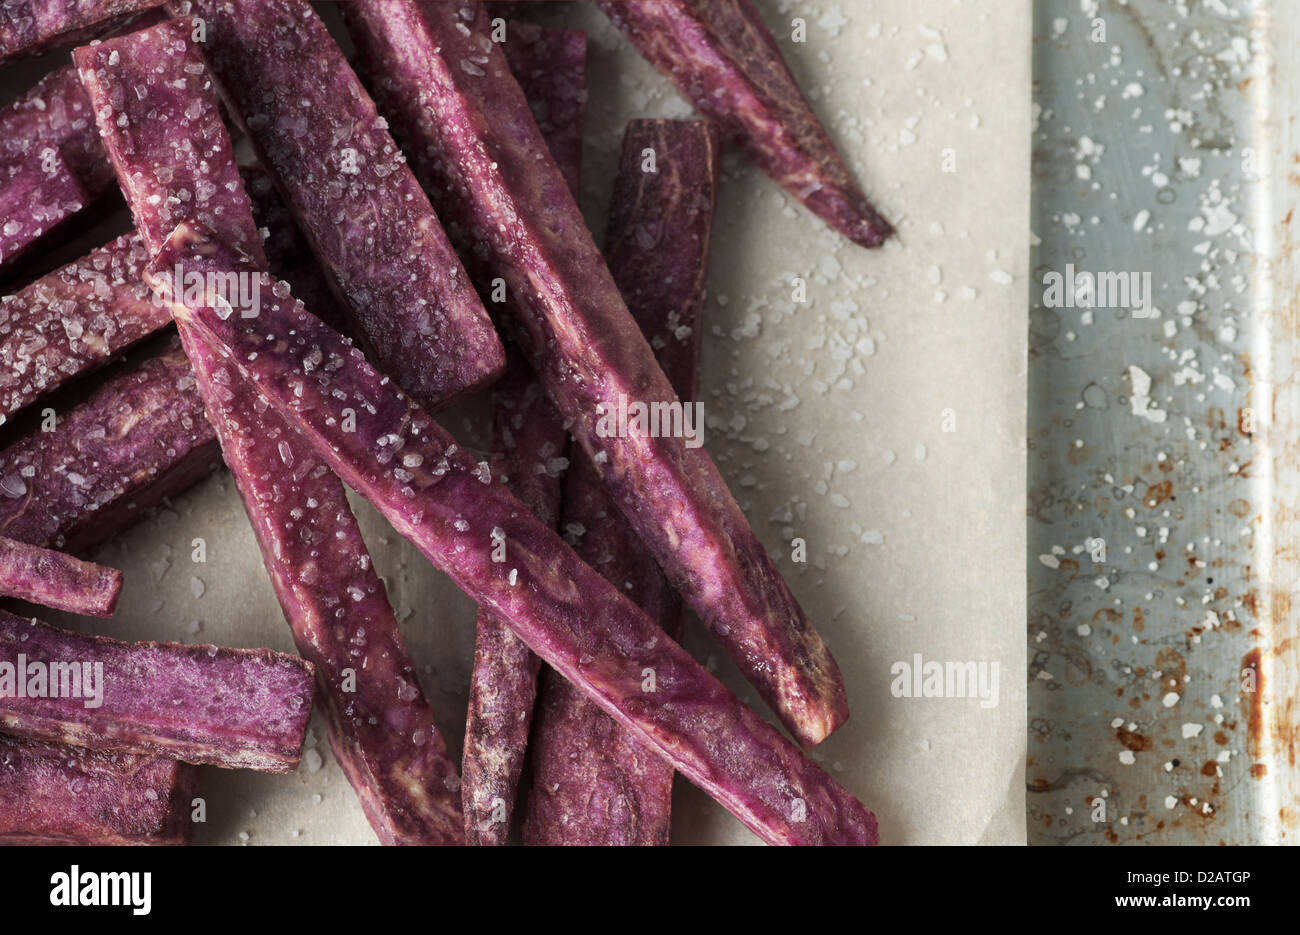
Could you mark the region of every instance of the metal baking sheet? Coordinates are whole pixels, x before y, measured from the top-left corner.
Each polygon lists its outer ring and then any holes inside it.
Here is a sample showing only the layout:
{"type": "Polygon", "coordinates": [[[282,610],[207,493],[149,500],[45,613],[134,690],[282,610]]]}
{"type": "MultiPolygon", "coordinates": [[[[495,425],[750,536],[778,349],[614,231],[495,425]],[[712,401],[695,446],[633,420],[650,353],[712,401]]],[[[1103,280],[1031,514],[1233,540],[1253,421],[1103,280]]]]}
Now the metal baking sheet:
{"type": "Polygon", "coordinates": [[[1295,3],[1211,1],[1038,2],[1034,30],[1033,234],[1029,344],[1029,546],[1027,819],[1030,844],[1236,844],[1296,841],[1297,626],[1294,613],[1296,495],[1295,274],[1288,228],[1296,192],[1293,88],[1273,66],[1291,61],[1297,35],[1295,3]],[[1108,307],[1064,307],[1049,286],[1067,281],[1070,272],[1149,276],[1149,307],[1108,288],[1108,307]]]}

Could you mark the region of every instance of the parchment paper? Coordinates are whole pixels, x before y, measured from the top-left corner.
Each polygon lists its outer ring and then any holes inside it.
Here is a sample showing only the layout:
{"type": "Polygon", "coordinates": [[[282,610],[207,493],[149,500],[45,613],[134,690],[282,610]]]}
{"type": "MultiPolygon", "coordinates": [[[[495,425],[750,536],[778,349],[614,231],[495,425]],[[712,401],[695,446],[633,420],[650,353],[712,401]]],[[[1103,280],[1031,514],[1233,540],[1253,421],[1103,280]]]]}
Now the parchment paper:
{"type": "MultiPolygon", "coordinates": [[[[950,0],[802,3],[759,1],[796,74],[859,177],[900,234],[881,251],[863,251],[835,235],[739,156],[727,157],[713,245],[703,379],[709,449],[803,605],[836,654],[847,684],[853,718],[812,755],[877,814],[885,843],[1020,843],[1024,842],[1025,356],[1029,194],[1030,16],[1028,4],[954,3],[950,0]],[[998,663],[998,704],[986,709],[976,698],[900,698],[891,693],[891,665],[922,661],[998,663]],[[791,562],[793,537],[807,541],[807,563],[791,562]],[[806,22],[806,42],[790,42],[796,16],[806,22]],[[797,277],[806,283],[806,303],[792,302],[797,277]]],[[[51,620],[122,638],[153,638],[294,650],[232,481],[223,471],[95,553],[94,559],[124,569],[127,583],[117,618],[106,621],[51,620]],[[206,544],[206,563],[191,561],[196,537],[206,544]]],[[[300,770],[283,776],[204,769],[201,784],[208,819],[196,835],[202,844],[376,843],[316,717],[300,770]]],[[[473,645],[474,605],[356,497],[363,529],[448,742],[459,759],[473,645]]],[[[588,29],[591,45],[584,207],[599,243],[622,127],[631,116],[688,116],[691,110],[588,3],[534,14],[588,29]]],[[[678,779],[672,833],[675,843],[754,843],[758,840],[702,793],[678,779]]],[[[686,644],[751,704],[761,703],[694,622],[686,644]]],[[[487,450],[486,409],[480,401],[442,419],[471,447],[487,450]]]]}

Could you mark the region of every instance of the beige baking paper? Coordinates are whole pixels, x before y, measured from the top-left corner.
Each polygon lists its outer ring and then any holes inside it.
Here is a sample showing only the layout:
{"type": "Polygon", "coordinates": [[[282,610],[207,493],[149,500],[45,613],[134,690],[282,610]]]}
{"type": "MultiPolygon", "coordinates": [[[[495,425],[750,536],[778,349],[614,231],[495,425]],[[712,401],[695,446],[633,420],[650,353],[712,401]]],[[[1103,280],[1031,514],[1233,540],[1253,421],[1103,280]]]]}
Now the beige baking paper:
{"type": "MultiPolygon", "coordinates": [[[[759,1],[804,89],[898,236],[882,250],[864,251],[833,234],[740,157],[727,157],[713,245],[703,373],[708,448],[842,668],[853,715],[813,756],[878,815],[883,843],[1022,843],[1024,839],[1025,377],[1029,194],[1030,16],[1028,4],[901,0],[784,3],[759,1]],[[997,698],[896,698],[894,664],[916,662],[982,663],[987,678],[997,665],[997,698]],[[806,541],[807,563],[791,562],[793,538],[806,541]],[[798,18],[806,28],[805,42],[790,41],[798,18]],[[801,279],[807,301],[794,302],[801,279]]],[[[116,619],[76,624],[104,635],[294,649],[233,484],[223,471],[93,555],[126,571],[127,586],[116,619]],[[205,540],[206,563],[191,561],[196,537],[205,540]]],[[[317,715],[300,769],[290,776],[203,769],[201,788],[208,812],[196,840],[220,844],[372,843],[376,840],[332,755],[317,715]]],[[[366,537],[449,745],[459,760],[474,636],[475,607],[356,497],[366,537]]],[[[622,126],[636,116],[689,116],[690,110],[589,3],[540,14],[588,30],[590,99],[583,202],[593,229],[601,235],[622,126]]],[[[679,779],[672,832],[675,842],[749,844],[758,840],[703,794],[679,779]]],[[[686,643],[751,704],[757,697],[696,624],[686,643]]],[[[485,407],[470,405],[443,420],[473,448],[486,449],[485,407]]]]}

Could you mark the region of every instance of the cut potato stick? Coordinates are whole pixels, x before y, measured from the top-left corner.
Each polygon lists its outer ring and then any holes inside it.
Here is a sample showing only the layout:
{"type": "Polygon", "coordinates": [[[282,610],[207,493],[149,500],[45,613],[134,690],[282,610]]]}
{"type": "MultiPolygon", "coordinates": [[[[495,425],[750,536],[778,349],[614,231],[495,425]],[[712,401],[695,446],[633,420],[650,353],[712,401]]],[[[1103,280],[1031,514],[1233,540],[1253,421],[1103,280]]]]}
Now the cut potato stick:
{"type": "Polygon", "coordinates": [[[331,746],[381,843],[389,845],[458,845],[464,843],[459,778],[403,642],[392,609],[339,480],[230,367],[183,328],[186,351],[207,392],[209,416],[215,418],[226,464],[231,468],[254,530],[276,593],[301,655],[316,665],[331,746]]]}
{"type": "Polygon", "coordinates": [[[198,45],[190,39],[197,27],[189,19],[173,19],[149,28],[75,49],[72,56],[91,102],[103,142],[142,239],[151,255],[180,221],[199,217],[264,267],[267,261],[234,158],[232,143],[221,117],[214,89],[198,45]]]}
{"type": "Polygon", "coordinates": [[[817,744],[849,716],[841,676],[827,647],[808,621],[704,449],[698,407],[683,408],[622,299],[496,42],[480,5],[388,0],[382,3],[345,5],[342,9],[385,110],[399,130],[427,189],[439,195],[439,211],[459,224],[464,251],[482,251],[518,302],[508,306],[523,349],[577,442],[596,462],[613,498],[675,585],[793,734],[804,744],[817,744]],[[654,431],[637,413],[660,413],[667,424],[654,431]]]}
{"type": "Polygon", "coordinates": [[[660,70],[701,113],[717,122],[727,136],[741,144],[757,165],[820,218],[852,241],[866,247],[879,246],[892,232],[891,226],[869,203],[791,74],[778,45],[750,0],[660,0],[650,3],[598,0],[598,5],[650,63],[660,70]]]}
{"type": "Polygon", "coordinates": [[[83,561],[65,553],[45,549],[0,536],[0,594],[71,613],[100,617],[112,617],[121,591],[123,576],[119,570],[83,561]]]}
{"type": "Polygon", "coordinates": [[[265,649],[255,650],[155,642],[130,643],[76,633],[0,611],[0,730],[18,736],[91,748],[173,757],[189,763],[287,773],[297,767],[312,702],[312,664],[298,657],[265,649]]]}
{"type": "Polygon", "coordinates": [[[504,365],[504,351],[488,317],[428,201],[370,99],[328,31],[305,0],[179,0],[170,8],[202,17],[206,25],[205,53],[232,109],[280,189],[360,337],[379,367],[426,407],[437,408],[496,379],[504,365]]]}
{"type": "Polygon", "coordinates": [[[261,166],[241,167],[240,174],[252,205],[254,219],[263,237],[263,246],[272,274],[288,282],[294,294],[310,307],[322,309],[317,317],[342,334],[355,338],[346,315],[334,296],[328,282],[311,252],[310,246],[297,227],[289,210],[266,171],[261,166]]]}
{"type": "MultiPolygon", "coordinates": [[[[137,233],[120,237],[0,300],[0,423],[34,401],[102,365],[117,354],[172,322],[169,310],[157,300],[140,279],[148,255],[137,233]]],[[[261,230],[268,236],[264,245],[272,271],[290,283],[296,295],[302,294],[324,310],[323,319],[338,330],[345,326],[344,318],[277,193],[263,174],[251,169],[242,173],[261,230]]]]}
{"type": "MultiPolygon", "coordinates": [[[[702,121],[636,120],[627,126],[610,209],[605,249],[610,271],[664,371],[683,401],[695,398],[709,242],[717,190],[718,140],[712,126],[702,121]],[[655,172],[645,172],[648,154],[654,154],[655,172]]],[[[532,757],[533,777],[524,829],[524,843],[539,845],[661,845],[668,844],[673,768],[637,737],[626,731],[565,680],[548,671],[542,679],[532,757]]],[[[681,640],[682,606],[656,563],[610,501],[591,461],[581,460],[570,472],[565,492],[562,527],[575,541],[577,554],[633,600],[675,640],[681,640]]]]}
{"type": "MultiPolygon", "coordinates": [[[[326,701],[331,744],[381,841],[387,844],[463,844],[458,778],[403,644],[393,612],[338,479],[312,456],[300,438],[251,389],[182,328],[182,341],[251,522],[271,580],[300,652],[316,665],[326,701]]],[[[265,268],[260,238],[201,55],[190,39],[194,26],[188,19],[173,22],[76,51],[75,56],[96,108],[103,138],[149,251],[156,252],[181,218],[201,218],[238,245],[257,244],[257,266],[265,268]],[[143,97],[131,91],[137,86],[149,89],[143,97]]]]}
{"type": "MultiPolygon", "coordinates": [[[[540,660],[504,621],[485,608],[479,608],[462,765],[462,799],[467,842],[476,845],[506,844],[533,717],[540,660]]],[[[554,529],[558,522],[567,431],[526,363],[513,354],[508,356],[507,375],[493,395],[496,402],[492,469],[497,483],[504,484],[546,527],[554,529]]],[[[503,556],[509,546],[501,542],[503,556]]]]}
{"type": "Polygon", "coordinates": [[[205,415],[192,370],[174,337],[160,352],[111,377],[84,402],[57,417],[52,431],[33,431],[0,452],[0,533],[26,543],[79,553],[122,529],[149,507],[197,482],[221,463],[216,435],[205,415]]]}
{"type": "Polygon", "coordinates": [[[68,65],[51,72],[27,92],[0,110],[0,163],[26,162],[37,167],[57,154],[88,195],[97,197],[115,188],[115,177],[100,142],[89,100],[72,65],[68,65]]]}
{"type": "Polygon", "coordinates": [[[521,87],[546,145],[575,199],[579,196],[582,159],[584,119],[587,96],[586,79],[587,35],[580,30],[544,26],[523,22],[508,24],[506,41],[502,44],[509,67],[521,87]]]}
{"type": "Polygon", "coordinates": [[[192,832],[190,809],[197,786],[197,768],[167,757],[150,757],[112,751],[98,751],[0,734],[0,845],[171,845],[188,843],[192,832]]]}
{"type": "Polygon", "coordinates": [[[78,44],[112,28],[132,16],[162,5],[165,0],[0,0],[0,60],[43,52],[50,49],[78,44]]]}
{"type": "MultiPolygon", "coordinates": [[[[31,89],[0,110],[0,199],[0,203],[10,207],[4,211],[5,229],[0,239],[9,243],[0,253],[0,269],[4,269],[29,249],[50,240],[51,228],[84,208],[99,203],[103,196],[116,189],[114,173],[99,140],[89,100],[74,67],[68,64],[49,73],[31,89]],[[50,198],[39,202],[31,199],[32,182],[39,178],[47,191],[58,195],[57,210],[51,211],[50,198]],[[39,220],[32,216],[43,204],[45,217],[39,220]]],[[[142,26],[162,19],[161,11],[152,10],[135,19],[135,25],[142,26]]]]}
{"type": "MultiPolygon", "coordinates": [[[[504,845],[509,831],[535,705],[540,661],[503,621],[479,610],[462,765],[462,797],[467,841],[477,845],[504,845]]],[[[517,353],[508,355],[506,376],[495,391],[494,475],[552,529],[558,519],[567,431],[527,363],[517,353]]],[[[585,106],[585,34],[579,31],[512,23],[506,44],[508,61],[520,81],[548,145],[576,198],[580,177],[583,121],[585,106]]]]}
{"type": "Polygon", "coordinates": [[[40,163],[26,160],[8,164],[0,163],[0,215],[4,220],[0,228],[0,266],[8,265],[60,224],[87,206],[90,198],[56,151],[52,150],[40,163]]]}
{"type": "Polygon", "coordinates": [[[140,280],[148,256],[138,236],[128,233],[26,286],[18,292],[0,299],[0,422],[69,381],[94,370],[119,353],[170,322],[170,313],[140,280]]]}
{"type": "Polygon", "coordinates": [[[249,263],[193,225],[181,225],[152,263],[146,280],[172,303],[174,317],[217,349],[308,442],[336,473],[380,510],[396,528],[473,599],[505,621],[540,657],[580,687],[623,726],[633,730],[767,842],[795,844],[869,844],[877,842],[875,817],[770,724],[752,712],[617,589],[579,559],[561,538],[534,516],[424,412],[366,362],[364,355],[292,300],[283,284],[258,276],[260,315],[253,321],[230,313],[238,298],[220,291],[232,273],[252,271],[249,263]],[[207,294],[170,295],[171,271],[178,267],[218,285],[207,294]],[[492,561],[496,541],[506,542],[506,562],[492,561]]]}

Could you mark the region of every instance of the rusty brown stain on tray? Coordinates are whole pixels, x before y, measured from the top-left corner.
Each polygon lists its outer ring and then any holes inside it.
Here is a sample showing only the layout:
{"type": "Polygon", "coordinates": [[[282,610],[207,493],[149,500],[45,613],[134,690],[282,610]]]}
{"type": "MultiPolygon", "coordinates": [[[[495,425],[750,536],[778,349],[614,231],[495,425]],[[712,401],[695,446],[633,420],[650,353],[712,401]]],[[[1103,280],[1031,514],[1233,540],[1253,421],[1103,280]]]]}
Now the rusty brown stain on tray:
{"type": "Polygon", "coordinates": [[[1250,758],[1258,763],[1261,758],[1261,744],[1264,728],[1263,696],[1264,688],[1264,678],[1261,665],[1262,650],[1257,647],[1248,652],[1243,658],[1241,664],[1241,677],[1247,669],[1255,671],[1255,680],[1254,691],[1241,691],[1241,701],[1247,729],[1247,750],[1250,758]]]}
{"type": "Polygon", "coordinates": [[[1165,502],[1173,499],[1173,486],[1171,481],[1165,480],[1149,486],[1143,500],[1144,505],[1148,508],[1154,508],[1165,502]]]}
{"type": "Polygon", "coordinates": [[[1121,726],[1117,729],[1116,736],[1118,741],[1129,750],[1136,753],[1150,751],[1153,747],[1153,742],[1151,738],[1121,726]]]}
{"type": "Polygon", "coordinates": [[[1182,692],[1186,674],[1186,662],[1181,653],[1174,649],[1166,647],[1161,649],[1157,652],[1155,663],[1156,668],[1161,674],[1162,684],[1167,686],[1169,690],[1182,692]]]}

